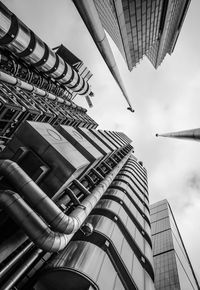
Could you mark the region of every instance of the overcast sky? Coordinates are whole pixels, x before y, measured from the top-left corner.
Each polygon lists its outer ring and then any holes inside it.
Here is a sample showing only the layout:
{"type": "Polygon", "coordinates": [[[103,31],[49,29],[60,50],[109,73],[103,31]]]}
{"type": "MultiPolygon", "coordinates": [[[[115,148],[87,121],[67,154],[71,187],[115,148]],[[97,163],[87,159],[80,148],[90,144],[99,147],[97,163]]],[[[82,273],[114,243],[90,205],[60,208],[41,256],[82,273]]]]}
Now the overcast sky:
{"type": "MultiPolygon", "coordinates": [[[[95,96],[92,100],[94,107],[88,110],[88,114],[96,120],[102,129],[121,131],[125,132],[134,141],[135,154],[138,159],[143,161],[148,173],[150,202],[155,202],[166,197],[170,203],[196,273],[200,267],[199,250],[200,238],[200,144],[196,142],[154,137],[156,132],[160,133],[200,127],[200,39],[199,35],[200,21],[199,17],[200,5],[200,0],[193,0],[174,51],[173,56],[167,56],[157,71],[145,57],[130,74],[115,44],[111,43],[123,80],[135,113],[126,110],[127,105],[120,90],[116,84],[100,55],[71,0],[61,0],[57,1],[49,0],[2,0],[6,5],[51,47],[55,47],[61,43],[65,45],[85,63],[92,72],[93,76],[90,82],[95,96]]],[[[76,102],[86,107],[86,101],[81,97],[77,97],[76,102]]]]}

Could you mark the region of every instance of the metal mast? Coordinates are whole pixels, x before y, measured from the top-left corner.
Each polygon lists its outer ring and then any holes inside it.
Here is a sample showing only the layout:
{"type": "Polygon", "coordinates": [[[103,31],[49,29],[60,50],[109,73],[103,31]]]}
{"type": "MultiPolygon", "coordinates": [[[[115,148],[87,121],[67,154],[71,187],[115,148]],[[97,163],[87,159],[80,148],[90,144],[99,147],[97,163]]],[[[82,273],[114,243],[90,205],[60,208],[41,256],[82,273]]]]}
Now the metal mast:
{"type": "Polygon", "coordinates": [[[162,137],[177,138],[182,139],[193,140],[200,141],[200,128],[196,128],[198,129],[183,130],[185,131],[172,132],[163,134],[156,134],[156,137],[162,137]]]}

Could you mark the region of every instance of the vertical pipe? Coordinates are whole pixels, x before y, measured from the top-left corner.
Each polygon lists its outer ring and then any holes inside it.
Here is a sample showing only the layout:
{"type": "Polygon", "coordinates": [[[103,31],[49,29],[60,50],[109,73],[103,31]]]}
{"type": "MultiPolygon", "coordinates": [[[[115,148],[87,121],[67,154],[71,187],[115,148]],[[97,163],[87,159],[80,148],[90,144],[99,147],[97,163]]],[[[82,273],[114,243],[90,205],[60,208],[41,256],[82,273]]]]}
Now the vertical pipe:
{"type": "Polygon", "coordinates": [[[73,0],[74,3],[77,9],[89,31],[97,47],[108,67],[113,76],[121,90],[129,106],[129,108],[127,108],[133,112],[134,112],[123,83],[113,54],[104,30],[101,23],[99,16],[94,3],[93,0],[73,0]]]}

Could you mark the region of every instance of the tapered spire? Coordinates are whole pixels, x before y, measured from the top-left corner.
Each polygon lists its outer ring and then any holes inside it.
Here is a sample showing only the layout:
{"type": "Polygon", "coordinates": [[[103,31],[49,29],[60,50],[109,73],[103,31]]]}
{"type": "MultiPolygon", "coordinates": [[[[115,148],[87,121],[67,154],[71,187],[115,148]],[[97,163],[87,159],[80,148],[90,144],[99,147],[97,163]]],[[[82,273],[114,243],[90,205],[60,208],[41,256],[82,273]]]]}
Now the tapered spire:
{"type": "Polygon", "coordinates": [[[156,137],[166,137],[175,138],[184,139],[200,141],[200,128],[196,128],[198,129],[183,130],[185,131],[172,132],[163,134],[156,134],[156,137]]]}

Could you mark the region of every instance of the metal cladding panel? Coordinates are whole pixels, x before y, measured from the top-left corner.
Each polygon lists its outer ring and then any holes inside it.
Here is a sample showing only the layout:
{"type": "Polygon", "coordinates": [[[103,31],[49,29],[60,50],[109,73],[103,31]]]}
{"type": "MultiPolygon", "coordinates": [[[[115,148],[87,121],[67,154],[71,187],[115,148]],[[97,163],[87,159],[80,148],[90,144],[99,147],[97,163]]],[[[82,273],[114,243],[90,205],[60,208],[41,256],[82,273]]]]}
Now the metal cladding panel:
{"type": "Polygon", "coordinates": [[[101,134],[113,144],[116,148],[117,149],[121,148],[121,146],[109,135],[106,131],[102,130],[98,130],[100,133],[101,134]]]}
{"type": "Polygon", "coordinates": [[[114,143],[120,146],[120,148],[124,147],[124,143],[123,145],[122,142],[119,141],[116,137],[117,136],[112,135],[109,131],[106,131],[106,134],[112,139],[114,143]]]}
{"type": "Polygon", "coordinates": [[[111,154],[111,150],[102,142],[89,130],[85,128],[81,127],[77,127],[76,130],[97,148],[103,155],[107,157],[111,154]]]}
{"type": "Polygon", "coordinates": [[[57,255],[47,264],[42,272],[36,285],[34,286],[36,290],[53,289],[65,289],[65,285],[69,285],[69,290],[76,289],[91,289],[88,287],[80,288],[81,282],[85,287],[87,280],[92,284],[92,288],[102,290],[113,289],[135,289],[154,290],[153,277],[152,253],[150,236],[147,239],[147,233],[145,232],[143,212],[135,207],[135,201],[133,192],[126,187],[126,192],[118,188],[111,188],[106,191],[101,199],[87,218],[86,223],[92,224],[94,230],[91,235],[87,236],[83,235],[81,231],[77,232],[74,238],[62,252],[57,255]],[[75,278],[73,278],[74,283],[71,287],[72,273],[75,278]],[[81,279],[85,280],[82,283],[81,279]]]}
{"type": "Polygon", "coordinates": [[[103,154],[84,137],[73,127],[70,126],[60,125],[58,129],[62,136],[68,140],[73,146],[79,150],[84,157],[88,159],[93,166],[94,166],[104,157],[103,154]]]}
{"type": "Polygon", "coordinates": [[[126,139],[122,136],[121,136],[120,132],[114,132],[122,141],[123,139],[123,143],[124,142],[127,144],[132,143],[126,139]]]}
{"type": "MultiPolygon", "coordinates": [[[[40,184],[49,195],[54,195],[59,189],[59,192],[63,190],[70,181],[77,177],[87,168],[90,163],[78,150],[57,131],[48,123],[32,122],[24,122],[21,126],[17,132],[16,132],[15,136],[8,145],[8,153],[12,152],[15,153],[19,147],[24,146],[28,147],[36,153],[43,160],[47,163],[50,168],[50,171],[40,184]]],[[[6,154],[7,147],[4,153],[5,158],[6,154]]]]}
{"type": "Polygon", "coordinates": [[[110,131],[109,131],[112,135],[116,136],[117,139],[125,145],[127,145],[127,142],[118,135],[118,132],[110,131]]]}
{"type": "Polygon", "coordinates": [[[68,49],[63,45],[61,44],[58,48],[56,52],[56,54],[60,56],[62,58],[69,64],[72,66],[78,63],[82,63],[83,62],[68,49]]]}
{"type": "Polygon", "coordinates": [[[115,132],[109,131],[107,131],[107,135],[108,134],[121,146],[125,146],[125,143],[117,137],[114,133],[115,132]]]}
{"type": "Polygon", "coordinates": [[[97,130],[93,129],[89,129],[92,133],[94,135],[102,141],[112,152],[116,151],[116,147],[107,139],[97,130]]]}
{"type": "Polygon", "coordinates": [[[127,135],[122,132],[117,132],[120,136],[120,137],[129,143],[133,142],[132,141],[127,135]]]}
{"type": "MultiPolygon", "coordinates": [[[[55,257],[47,266],[44,270],[37,283],[34,287],[34,289],[39,290],[45,289],[58,290],[65,290],[67,284],[67,289],[71,290],[74,289],[78,290],[89,289],[89,285],[92,285],[91,289],[105,290],[108,289],[114,289],[115,284],[115,280],[118,276],[114,267],[105,251],[99,247],[91,243],[84,241],[73,241],[65,248],[63,252],[55,257]]],[[[120,285],[122,290],[125,288],[120,283],[120,285]]]]}
{"type": "MultiPolygon", "coordinates": [[[[87,221],[91,222],[94,227],[96,231],[100,232],[110,240],[108,241],[112,241],[116,251],[123,262],[126,270],[129,274],[131,276],[132,282],[133,283],[132,287],[127,289],[144,289],[144,274],[145,272],[143,268],[133,250],[127,240],[124,234],[117,225],[115,221],[105,216],[95,215],[90,215],[89,219],[87,221]],[[134,288],[135,283],[136,284],[138,288],[134,288]]],[[[132,228],[132,233],[134,233],[135,229],[135,227],[132,228]]],[[[146,290],[150,290],[147,287],[146,290]]],[[[106,279],[106,274],[105,277],[106,279]]],[[[124,288],[119,288],[122,289],[124,288]]]]}

